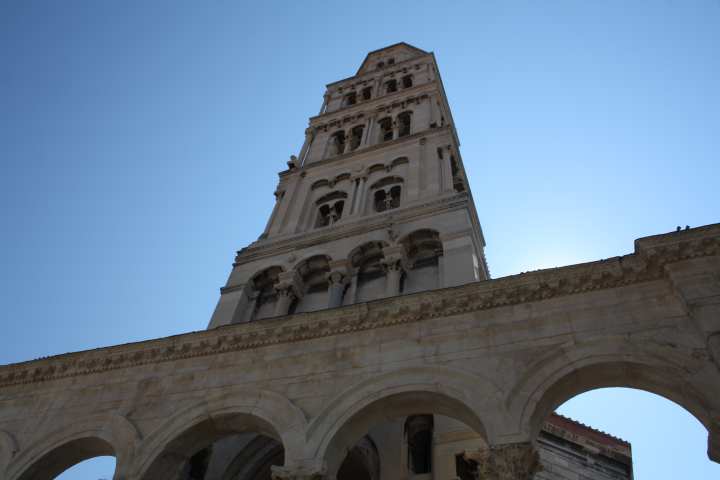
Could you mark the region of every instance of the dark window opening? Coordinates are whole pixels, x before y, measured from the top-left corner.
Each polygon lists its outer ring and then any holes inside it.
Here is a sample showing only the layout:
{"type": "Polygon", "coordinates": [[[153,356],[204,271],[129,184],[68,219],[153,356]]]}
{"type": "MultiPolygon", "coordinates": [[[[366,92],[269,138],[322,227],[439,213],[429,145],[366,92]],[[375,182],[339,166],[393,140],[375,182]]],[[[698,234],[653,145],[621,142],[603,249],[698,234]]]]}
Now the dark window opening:
{"type": "Polygon", "coordinates": [[[211,451],[211,447],[208,447],[199,451],[191,457],[189,461],[187,479],[190,480],[203,480],[208,469],[211,451]]]}
{"type": "Polygon", "coordinates": [[[478,465],[475,461],[470,459],[466,459],[463,454],[458,454],[460,455],[456,455],[456,473],[457,477],[461,480],[479,480],[478,465]]]}
{"type": "Polygon", "coordinates": [[[370,100],[372,96],[372,87],[367,87],[362,90],[362,96],[363,100],[370,100]]]}
{"type": "Polygon", "coordinates": [[[422,474],[431,473],[432,469],[432,452],[433,430],[433,419],[432,415],[420,415],[416,416],[408,417],[405,426],[408,445],[408,466],[411,472],[415,474],[422,474]]]}
{"type": "Polygon", "coordinates": [[[443,159],[443,149],[440,147],[438,147],[437,150],[437,154],[439,159],[443,159]]]}
{"type": "Polygon", "coordinates": [[[334,224],[341,218],[344,206],[344,201],[338,201],[333,204],[323,204],[318,209],[318,216],[315,225],[316,228],[323,227],[334,224]]]}
{"type": "Polygon", "coordinates": [[[385,64],[384,62],[380,62],[377,64],[377,68],[379,69],[384,68],[385,64]]]}
{"type": "Polygon", "coordinates": [[[346,139],[344,131],[340,130],[332,135],[331,140],[331,146],[329,156],[333,156],[342,154],[344,152],[346,139]]]}
{"type": "Polygon", "coordinates": [[[390,58],[390,60],[389,58],[387,62],[388,64],[389,65],[393,65],[395,63],[395,59],[394,58],[390,58]]]}
{"type": "Polygon", "coordinates": [[[391,187],[389,191],[382,189],[377,190],[374,194],[373,201],[375,212],[381,212],[399,207],[401,194],[401,186],[397,185],[392,187],[391,187]]]}
{"type": "Polygon", "coordinates": [[[381,141],[388,141],[393,139],[393,134],[392,121],[389,117],[384,119],[380,120],[379,125],[380,123],[381,136],[380,134],[381,141]]]}
{"type": "Polygon", "coordinates": [[[402,78],[402,82],[403,88],[409,88],[413,86],[413,80],[411,75],[407,75],[402,78]]]}
{"type": "Polygon", "coordinates": [[[399,129],[398,136],[401,137],[409,135],[411,132],[411,116],[410,112],[406,112],[399,114],[397,120],[399,125],[399,129]]]}
{"type": "Polygon", "coordinates": [[[357,100],[357,97],[356,92],[351,92],[346,95],[345,100],[345,105],[348,106],[356,104],[357,100]]]}
{"type": "Polygon", "coordinates": [[[393,79],[391,80],[390,80],[385,83],[385,87],[386,93],[392,93],[397,91],[397,80],[393,79]]]}

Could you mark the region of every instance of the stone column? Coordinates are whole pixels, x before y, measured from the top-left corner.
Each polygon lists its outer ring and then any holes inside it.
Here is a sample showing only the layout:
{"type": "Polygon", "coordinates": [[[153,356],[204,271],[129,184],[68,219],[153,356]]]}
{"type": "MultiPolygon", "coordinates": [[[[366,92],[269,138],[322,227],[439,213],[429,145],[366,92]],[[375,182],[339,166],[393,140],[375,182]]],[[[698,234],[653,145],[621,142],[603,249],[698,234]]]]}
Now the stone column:
{"type": "Polygon", "coordinates": [[[445,152],[442,159],[439,159],[441,172],[441,191],[449,191],[453,190],[453,184],[452,173],[450,165],[451,146],[447,145],[446,147],[442,147],[445,152]]]}
{"type": "Polygon", "coordinates": [[[358,148],[360,148],[368,145],[370,136],[369,138],[372,123],[374,119],[374,115],[373,115],[368,118],[365,127],[363,131],[363,136],[361,140],[361,142],[358,148]]]}
{"type": "Polygon", "coordinates": [[[314,139],[314,130],[311,128],[307,128],[305,131],[305,140],[298,157],[301,167],[304,164],[305,158],[307,154],[314,139]]]}
{"type": "Polygon", "coordinates": [[[301,281],[296,272],[293,271],[289,272],[284,272],[279,275],[279,280],[274,286],[277,296],[274,316],[283,316],[288,314],[293,301],[297,298],[300,298],[302,290],[301,285],[301,281]]]}
{"type": "Polygon", "coordinates": [[[536,472],[541,470],[538,452],[530,442],[526,443],[517,443],[491,446],[465,455],[478,463],[478,471],[480,478],[490,480],[530,480],[536,472]]]}
{"type": "Polygon", "coordinates": [[[343,151],[338,153],[343,154],[347,153],[351,151],[350,144],[351,137],[352,131],[350,130],[345,130],[344,133],[345,142],[343,146],[343,151]]]}
{"type": "Polygon", "coordinates": [[[405,267],[406,259],[404,247],[397,245],[395,246],[387,247],[383,249],[384,259],[380,261],[386,275],[386,283],[385,296],[390,297],[400,295],[400,285],[403,272],[405,267]]]}
{"type": "Polygon", "coordinates": [[[392,122],[393,140],[399,138],[399,124],[396,117],[392,122]]]}
{"type": "Polygon", "coordinates": [[[343,301],[343,296],[346,284],[347,284],[347,276],[345,272],[336,269],[327,274],[328,286],[328,308],[335,308],[341,306],[343,301]]]}

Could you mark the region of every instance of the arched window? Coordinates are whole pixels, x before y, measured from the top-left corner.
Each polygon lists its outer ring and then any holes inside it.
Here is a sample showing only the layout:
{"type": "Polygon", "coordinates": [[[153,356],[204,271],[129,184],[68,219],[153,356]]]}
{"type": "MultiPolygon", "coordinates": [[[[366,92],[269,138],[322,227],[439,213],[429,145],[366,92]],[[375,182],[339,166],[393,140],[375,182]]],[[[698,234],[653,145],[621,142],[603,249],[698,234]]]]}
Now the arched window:
{"type": "Polygon", "coordinates": [[[403,179],[399,177],[387,177],[370,186],[373,193],[373,210],[376,212],[382,212],[399,207],[401,200],[402,185],[403,179]]]}
{"type": "Polygon", "coordinates": [[[401,242],[405,247],[408,262],[406,271],[401,283],[401,293],[410,293],[435,289],[441,287],[441,259],[443,255],[443,247],[437,231],[428,229],[422,229],[414,232],[403,238],[401,242]]]}
{"type": "Polygon", "coordinates": [[[384,68],[385,64],[385,63],[381,61],[382,62],[378,62],[377,67],[379,69],[384,68]]]}
{"type": "Polygon", "coordinates": [[[327,308],[328,302],[327,296],[328,284],[327,275],[330,270],[329,264],[330,258],[324,255],[317,255],[307,259],[302,262],[295,268],[302,283],[303,294],[290,308],[290,314],[317,310],[327,308]]]}
{"type": "Polygon", "coordinates": [[[244,321],[253,321],[271,317],[275,315],[275,305],[277,298],[276,292],[274,287],[278,280],[278,275],[282,272],[282,268],[278,266],[274,266],[265,269],[256,274],[250,282],[250,291],[249,296],[251,299],[250,310],[250,316],[244,321]]]}
{"type": "Polygon", "coordinates": [[[332,193],[325,195],[316,201],[317,210],[317,214],[315,222],[315,228],[323,227],[331,225],[337,222],[342,216],[345,200],[348,195],[344,192],[332,192],[332,193]]]}
{"type": "Polygon", "coordinates": [[[356,303],[364,302],[384,297],[386,287],[385,274],[381,262],[384,257],[383,249],[386,245],[381,242],[368,242],[354,249],[348,257],[357,276],[355,282],[354,298],[349,299],[356,303]]]}
{"type": "Polygon", "coordinates": [[[407,441],[407,448],[408,456],[407,460],[409,472],[416,474],[426,474],[432,472],[433,421],[433,415],[416,415],[407,418],[405,425],[405,434],[407,441]]]}
{"type": "Polygon", "coordinates": [[[331,135],[328,148],[328,157],[338,156],[344,152],[346,139],[344,130],[339,130],[331,135]]]}
{"type": "Polygon", "coordinates": [[[357,149],[360,146],[362,139],[364,129],[365,128],[361,125],[355,127],[351,129],[350,144],[350,149],[353,150],[357,149]]]}
{"type": "Polygon", "coordinates": [[[389,94],[389,93],[393,93],[397,91],[398,88],[396,79],[391,79],[385,82],[385,92],[389,94]]]}
{"type": "Polygon", "coordinates": [[[380,142],[389,141],[393,139],[393,132],[392,119],[389,117],[381,119],[378,123],[380,128],[379,140],[380,142]]]}
{"type": "Polygon", "coordinates": [[[403,88],[409,88],[413,86],[413,80],[412,75],[407,75],[401,78],[403,88]]]}
{"type": "Polygon", "coordinates": [[[411,131],[411,112],[404,112],[399,114],[397,118],[398,126],[398,136],[401,137],[405,136],[410,135],[411,131]]]}

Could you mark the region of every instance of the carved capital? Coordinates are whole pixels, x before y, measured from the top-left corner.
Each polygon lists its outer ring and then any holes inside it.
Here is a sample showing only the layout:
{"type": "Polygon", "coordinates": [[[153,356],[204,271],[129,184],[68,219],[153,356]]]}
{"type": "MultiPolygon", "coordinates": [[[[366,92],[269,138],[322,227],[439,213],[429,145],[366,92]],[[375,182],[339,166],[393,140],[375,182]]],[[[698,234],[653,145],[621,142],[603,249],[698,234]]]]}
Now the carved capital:
{"type": "Polygon", "coordinates": [[[326,472],[324,468],[310,467],[291,467],[271,466],[272,474],[272,480],[324,480],[326,477],[326,472]]]}
{"type": "Polygon", "coordinates": [[[539,454],[531,443],[516,443],[494,446],[480,450],[471,457],[478,463],[478,470],[481,478],[491,480],[529,480],[534,474],[540,470],[539,454]]]}
{"type": "Polygon", "coordinates": [[[302,296],[303,289],[302,286],[302,281],[296,271],[292,271],[288,272],[281,272],[278,276],[278,281],[275,283],[274,288],[278,295],[283,297],[288,296],[293,296],[299,298],[302,296]]]}
{"type": "Polygon", "coordinates": [[[386,272],[391,271],[399,271],[406,268],[407,258],[405,248],[401,245],[396,245],[383,248],[384,257],[380,262],[383,268],[386,272]]]}
{"type": "Polygon", "coordinates": [[[328,282],[329,286],[342,286],[348,282],[348,274],[344,271],[338,270],[334,270],[327,273],[326,277],[328,282]]]}

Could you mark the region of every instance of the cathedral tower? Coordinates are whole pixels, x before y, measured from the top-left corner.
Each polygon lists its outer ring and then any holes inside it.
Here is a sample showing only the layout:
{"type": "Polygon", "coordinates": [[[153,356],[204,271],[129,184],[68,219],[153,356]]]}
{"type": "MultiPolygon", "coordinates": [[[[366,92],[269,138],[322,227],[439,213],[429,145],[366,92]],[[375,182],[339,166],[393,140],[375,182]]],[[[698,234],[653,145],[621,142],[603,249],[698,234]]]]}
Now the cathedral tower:
{"type": "Polygon", "coordinates": [[[275,205],[265,230],[258,240],[237,254],[231,273],[210,323],[210,327],[335,307],[488,279],[489,275],[483,251],[485,243],[459,152],[459,142],[434,55],[403,42],[369,53],[354,76],[327,85],[320,113],[310,119],[301,151],[288,162],[288,169],[280,172],[275,205]]]}

